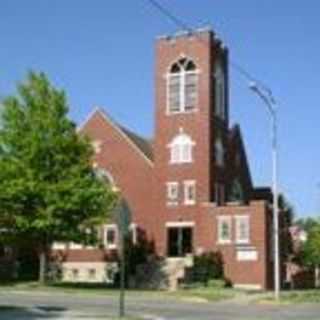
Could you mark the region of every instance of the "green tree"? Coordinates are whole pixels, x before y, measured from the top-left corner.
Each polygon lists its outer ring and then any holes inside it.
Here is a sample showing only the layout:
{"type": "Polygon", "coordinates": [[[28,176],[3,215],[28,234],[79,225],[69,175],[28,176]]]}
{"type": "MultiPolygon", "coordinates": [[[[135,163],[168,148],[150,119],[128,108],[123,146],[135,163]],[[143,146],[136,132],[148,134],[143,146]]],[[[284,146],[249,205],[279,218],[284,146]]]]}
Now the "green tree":
{"type": "Polygon", "coordinates": [[[310,217],[306,217],[308,218],[301,218],[296,221],[295,224],[299,226],[305,231],[308,233],[313,227],[317,225],[317,219],[310,217]]]}
{"type": "Polygon", "coordinates": [[[87,138],[77,133],[75,124],[68,119],[68,106],[65,93],[54,88],[43,73],[38,74],[30,72],[25,82],[17,86],[17,95],[4,98],[0,124],[0,228],[5,229],[10,240],[23,239],[35,245],[38,251],[40,264],[39,281],[44,283],[46,271],[48,254],[52,245],[56,241],[74,241],[82,243],[93,243],[97,241],[97,226],[104,221],[116,202],[116,196],[108,184],[97,176],[91,166],[91,159],[93,152],[90,142],[87,138]]]}
{"type": "Polygon", "coordinates": [[[292,226],[295,213],[293,207],[285,197],[283,194],[279,194],[278,202],[280,213],[279,223],[280,233],[280,238],[281,248],[280,253],[282,262],[287,261],[291,258],[293,252],[293,247],[292,238],[290,234],[290,227],[292,226]]]}
{"type": "Polygon", "coordinates": [[[315,271],[315,287],[318,288],[320,287],[320,222],[315,223],[308,233],[308,237],[306,242],[303,247],[303,255],[302,253],[304,263],[309,266],[313,267],[315,271]]]}

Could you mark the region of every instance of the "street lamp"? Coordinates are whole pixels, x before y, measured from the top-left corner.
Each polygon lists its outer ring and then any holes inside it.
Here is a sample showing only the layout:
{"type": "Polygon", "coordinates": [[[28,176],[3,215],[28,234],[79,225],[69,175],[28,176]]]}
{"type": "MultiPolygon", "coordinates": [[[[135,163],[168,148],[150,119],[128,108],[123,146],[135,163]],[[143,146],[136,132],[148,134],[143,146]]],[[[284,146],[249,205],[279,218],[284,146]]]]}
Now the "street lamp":
{"type": "Polygon", "coordinates": [[[277,159],[278,155],[277,134],[277,116],[276,103],[271,94],[271,93],[261,89],[256,83],[252,82],[249,87],[254,93],[258,95],[265,104],[271,116],[272,124],[272,171],[273,179],[272,177],[273,193],[273,218],[274,240],[274,289],[275,299],[279,300],[280,290],[280,268],[279,245],[279,217],[278,194],[278,190],[277,159]]]}

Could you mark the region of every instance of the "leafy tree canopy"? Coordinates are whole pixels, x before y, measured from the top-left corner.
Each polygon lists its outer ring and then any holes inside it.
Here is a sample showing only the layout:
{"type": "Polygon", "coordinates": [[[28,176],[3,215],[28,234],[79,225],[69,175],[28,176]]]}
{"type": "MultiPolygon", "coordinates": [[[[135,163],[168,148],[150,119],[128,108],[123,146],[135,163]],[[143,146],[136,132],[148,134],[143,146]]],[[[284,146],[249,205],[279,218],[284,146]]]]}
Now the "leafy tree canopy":
{"type": "Polygon", "coordinates": [[[6,98],[2,103],[0,134],[0,228],[7,230],[10,237],[24,238],[35,242],[40,246],[45,247],[56,241],[78,241],[82,242],[95,241],[95,226],[105,220],[108,213],[114,205],[116,197],[110,186],[96,176],[92,168],[90,159],[94,153],[89,140],[77,133],[75,124],[68,117],[68,106],[65,93],[54,88],[43,73],[38,74],[31,72],[24,83],[18,85],[17,95],[6,98]]]}
{"type": "Polygon", "coordinates": [[[320,223],[318,222],[317,221],[309,231],[307,240],[303,248],[303,255],[304,261],[307,265],[319,267],[320,265],[320,223]]]}

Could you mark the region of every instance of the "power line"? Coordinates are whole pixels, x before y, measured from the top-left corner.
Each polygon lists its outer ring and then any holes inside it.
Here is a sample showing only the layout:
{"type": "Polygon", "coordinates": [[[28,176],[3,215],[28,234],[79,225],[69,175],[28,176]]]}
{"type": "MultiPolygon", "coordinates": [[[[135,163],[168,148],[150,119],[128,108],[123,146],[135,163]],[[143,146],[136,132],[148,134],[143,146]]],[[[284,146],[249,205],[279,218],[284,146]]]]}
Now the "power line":
{"type": "MultiPolygon", "coordinates": [[[[163,15],[165,16],[180,28],[187,32],[196,36],[200,42],[204,43],[203,39],[199,36],[195,30],[180,18],[173,14],[169,9],[165,7],[157,1],[155,0],[146,0],[163,15]]],[[[268,95],[271,100],[274,101],[274,100],[271,89],[265,84],[252,75],[243,67],[239,64],[230,59],[230,65],[240,74],[244,77],[251,82],[253,82],[260,86],[268,95]]]]}

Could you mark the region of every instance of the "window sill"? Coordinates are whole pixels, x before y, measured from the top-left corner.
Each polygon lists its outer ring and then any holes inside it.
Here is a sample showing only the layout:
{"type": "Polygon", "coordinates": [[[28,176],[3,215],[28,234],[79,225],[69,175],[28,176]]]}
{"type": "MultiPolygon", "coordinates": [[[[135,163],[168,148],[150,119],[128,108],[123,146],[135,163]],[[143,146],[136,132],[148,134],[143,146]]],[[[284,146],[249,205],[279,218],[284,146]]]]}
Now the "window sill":
{"type": "Polygon", "coordinates": [[[178,206],[178,202],[168,202],[166,203],[167,207],[177,207],[178,206]]]}
{"type": "Polygon", "coordinates": [[[116,250],[117,249],[117,245],[106,245],[105,249],[106,248],[108,250],[116,250]]]}
{"type": "Polygon", "coordinates": [[[218,240],[217,243],[219,245],[231,245],[232,243],[232,241],[230,240],[218,240]]]}
{"type": "Polygon", "coordinates": [[[192,164],[193,161],[183,161],[175,162],[169,161],[169,165],[177,165],[188,164],[192,164]]]}
{"type": "Polygon", "coordinates": [[[167,111],[166,114],[167,116],[178,115],[194,114],[194,113],[198,112],[198,108],[195,108],[195,109],[187,111],[181,111],[173,112],[167,111]]]}
{"type": "Polygon", "coordinates": [[[187,206],[195,206],[196,204],[196,202],[185,202],[184,205],[187,206]]]}

